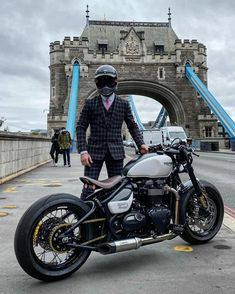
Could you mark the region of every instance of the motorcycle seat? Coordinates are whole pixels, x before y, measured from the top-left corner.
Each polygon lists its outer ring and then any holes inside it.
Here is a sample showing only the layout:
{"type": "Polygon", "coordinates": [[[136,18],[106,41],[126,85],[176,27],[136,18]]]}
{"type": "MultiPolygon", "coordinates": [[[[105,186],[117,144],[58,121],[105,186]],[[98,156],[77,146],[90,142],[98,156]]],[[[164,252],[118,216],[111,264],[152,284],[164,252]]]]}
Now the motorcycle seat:
{"type": "Polygon", "coordinates": [[[123,178],[119,175],[118,175],[107,179],[99,181],[85,176],[79,178],[85,184],[91,185],[95,185],[97,187],[105,189],[110,189],[120,182],[122,179],[123,178]]]}

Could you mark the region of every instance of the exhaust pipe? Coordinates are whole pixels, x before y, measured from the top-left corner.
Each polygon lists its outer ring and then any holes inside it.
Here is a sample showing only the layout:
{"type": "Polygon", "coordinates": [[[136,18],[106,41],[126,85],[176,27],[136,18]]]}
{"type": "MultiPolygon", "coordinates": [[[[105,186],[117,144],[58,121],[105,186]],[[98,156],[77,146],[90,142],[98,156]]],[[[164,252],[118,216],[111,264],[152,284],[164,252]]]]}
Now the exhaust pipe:
{"type": "Polygon", "coordinates": [[[139,238],[137,237],[124,240],[122,240],[106,243],[100,244],[98,247],[98,252],[105,255],[108,254],[116,253],[130,250],[137,249],[142,246],[159,242],[166,240],[170,240],[176,236],[176,234],[172,233],[168,233],[170,234],[160,235],[162,236],[143,238],[139,238]]]}

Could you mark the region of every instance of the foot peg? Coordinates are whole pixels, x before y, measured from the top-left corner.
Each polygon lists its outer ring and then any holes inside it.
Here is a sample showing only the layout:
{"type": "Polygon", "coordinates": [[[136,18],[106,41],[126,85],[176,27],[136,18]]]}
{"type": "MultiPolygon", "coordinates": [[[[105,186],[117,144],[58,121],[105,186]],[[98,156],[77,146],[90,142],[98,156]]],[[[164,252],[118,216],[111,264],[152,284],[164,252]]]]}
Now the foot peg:
{"type": "Polygon", "coordinates": [[[182,233],[183,233],[184,229],[184,225],[178,224],[173,224],[169,226],[171,227],[170,228],[172,231],[173,232],[178,235],[182,233]]]}

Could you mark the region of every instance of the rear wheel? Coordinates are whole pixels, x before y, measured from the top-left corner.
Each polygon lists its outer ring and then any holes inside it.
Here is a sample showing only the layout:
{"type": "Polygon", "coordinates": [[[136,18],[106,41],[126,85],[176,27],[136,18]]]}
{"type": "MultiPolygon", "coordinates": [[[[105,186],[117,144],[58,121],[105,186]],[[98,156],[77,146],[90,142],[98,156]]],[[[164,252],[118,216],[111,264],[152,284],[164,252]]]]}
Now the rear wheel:
{"type": "MultiPolygon", "coordinates": [[[[44,197],[33,204],[25,213],[22,217],[18,225],[15,235],[15,252],[19,263],[26,273],[37,279],[48,281],[58,280],[66,277],[70,275],[83,265],[90,254],[89,250],[70,248],[59,239],[59,235],[64,232],[74,224],[89,211],[89,207],[83,202],[75,196],[68,194],[58,194],[44,197]]],[[[91,231],[88,225],[81,225],[70,233],[67,237],[71,241],[82,243],[88,240],[91,235],[91,231]]]]}
{"type": "Polygon", "coordinates": [[[181,223],[185,224],[185,228],[181,236],[184,240],[192,244],[200,244],[205,243],[215,237],[219,230],[221,226],[223,221],[224,209],[223,201],[221,196],[219,192],[212,184],[204,182],[204,188],[207,196],[206,197],[208,205],[208,209],[205,211],[198,201],[193,188],[190,190],[185,197],[184,202],[181,208],[181,214],[180,212],[181,219],[181,223]]]}

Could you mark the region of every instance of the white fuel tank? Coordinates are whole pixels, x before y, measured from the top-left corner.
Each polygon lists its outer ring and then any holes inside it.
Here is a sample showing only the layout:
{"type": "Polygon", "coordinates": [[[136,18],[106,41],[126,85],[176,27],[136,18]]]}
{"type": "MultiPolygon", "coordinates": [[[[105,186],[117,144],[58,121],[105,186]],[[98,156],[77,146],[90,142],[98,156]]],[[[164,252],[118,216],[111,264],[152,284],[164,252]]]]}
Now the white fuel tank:
{"type": "Polygon", "coordinates": [[[172,159],[168,156],[164,154],[155,154],[151,153],[153,154],[146,154],[142,156],[137,160],[134,160],[133,163],[128,163],[126,167],[128,168],[127,171],[126,176],[129,177],[135,178],[140,177],[145,177],[152,178],[165,177],[169,176],[173,168],[173,164],[172,159]]]}

